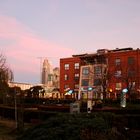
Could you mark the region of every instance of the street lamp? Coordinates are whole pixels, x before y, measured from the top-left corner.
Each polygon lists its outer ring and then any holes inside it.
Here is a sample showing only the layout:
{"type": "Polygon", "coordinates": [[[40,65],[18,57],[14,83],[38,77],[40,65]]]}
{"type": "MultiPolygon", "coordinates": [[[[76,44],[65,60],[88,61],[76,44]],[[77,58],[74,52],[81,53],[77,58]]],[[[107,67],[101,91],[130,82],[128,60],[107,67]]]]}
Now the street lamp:
{"type": "Polygon", "coordinates": [[[93,87],[88,87],[87,92],[87,98],[88,96],[87,101],[87,112],[90,113],[91,113],[93,103],[92,100],[92,93],[91,92],[93,91],[93,87]]]}
{"type": "Polygon", "coordinates": [[[75,91],[70,89],[64,94],[67,95],[72,95],[74,92],[75,91]]]}
{"type": "Polygon", "coordinates": [[[17,130],[18,126],[18,114],[17,109],[18,111],[17,106],[17,95],[20,95],[20,93],[18,93],[17,89],[16,91],[16,87],[14,87],[14,93],[15,91],[14,96],[15,108],[14,106],[15,110],[15,126],[17,130]]]}
{"type": "Polygon", "coordinates": [[[120,106],[122,107],[126,107],[126,94],[128,91],[128,89],[126,88],[124,88],[121,93],[120,106]]]}
{"type": "Polygon", "coordinates": [[[15,97],[14,95],[15,103],[15,126],[17,130],[17,124],[18,126],[17,121],[17,101],[16,94],[16,90],[15,93],[15,97]]]}

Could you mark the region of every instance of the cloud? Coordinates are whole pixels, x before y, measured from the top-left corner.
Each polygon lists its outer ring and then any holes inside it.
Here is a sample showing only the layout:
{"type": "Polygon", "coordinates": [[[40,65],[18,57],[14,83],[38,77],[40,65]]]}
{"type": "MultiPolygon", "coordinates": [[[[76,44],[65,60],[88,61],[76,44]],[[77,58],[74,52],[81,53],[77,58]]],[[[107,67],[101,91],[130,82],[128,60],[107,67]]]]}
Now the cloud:
{"type": "Polygon", "coordinates": [[[0,42],[1,40],[0,47],[2,52],[5,52],[7,58],[10,65],[11,69],[13,69],[14,73],[15,76],[18,81],[22,80],[22,73],[27,73],[27,75],[31,74],[31,77],[39,73],[39,60],[37,60],[37,57],[48,57],[48,59],[52,59],[52,61],[56,64],[53,64],[59,66],[59,58],[67,57],[72,55],[73,53],[74,55],[74,50],[71,49],[49,41],[33,33],[33,31],[23,24],[14,18],[12,17],[4,16],[0,16],[0,42]],[[18,74],[20,75],[15,75],[18,74]]]}

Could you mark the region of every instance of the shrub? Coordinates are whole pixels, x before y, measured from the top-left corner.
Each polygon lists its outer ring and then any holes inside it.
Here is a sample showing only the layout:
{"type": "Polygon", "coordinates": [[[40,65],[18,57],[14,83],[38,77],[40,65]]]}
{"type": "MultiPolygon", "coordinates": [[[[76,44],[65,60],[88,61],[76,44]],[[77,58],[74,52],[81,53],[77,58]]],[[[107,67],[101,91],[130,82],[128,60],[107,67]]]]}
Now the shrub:
{"type": "Polygon", "coordinates": [[[44,123],[27,130],[23,135],[18,138],[18,140],[32,140],[30,139],[37,140],[47,140],[45,139],[52,140],[91,140],[99,135],[102,137],[103,137],[108,134],[107,133],[110,128],[109,127],[106,120],[104,118],[106,117],[102,117],[102,115],[98,116],[94,115],[81,114],[73,115],[67,114],[63,115],[61,114],[54,117],[53,117],[49,119],[44,123]]]}

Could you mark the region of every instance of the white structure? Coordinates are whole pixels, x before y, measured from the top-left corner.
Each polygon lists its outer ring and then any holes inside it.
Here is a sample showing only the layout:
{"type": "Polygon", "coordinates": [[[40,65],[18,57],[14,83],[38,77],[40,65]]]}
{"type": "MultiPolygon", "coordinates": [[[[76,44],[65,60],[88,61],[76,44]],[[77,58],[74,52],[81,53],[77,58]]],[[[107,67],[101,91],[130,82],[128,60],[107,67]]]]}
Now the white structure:
{"type": "Polygon", "coordinates": [[[42,84],[50,86],[52,85],[52,76],[53,72],[52,67],[49,61],[47,60],[49,59],[45,59],[43,63],[42,74],[42,84]]]}
{"type": "Polygon", "coordinates": [[[14,82],[10,82],[8,83],[9,87],[20,87],[22,91],[23,90],[30,89],[30,88],[34,86],[34,85],[26,83],[22,83],[14,82]]]}
{"type": "Polygon", "coordinates": [[[103,89],[102,88],[102,82],[104,74],[106,69],[106,65],[104,64],[94,64],[92,65],[87,65],[81,66],[80,73],[79,91],[78,99],[82,99],[80,98],[87,99],[91,99],[95,98],[93,99],[101,98],[102,96],[103,89]],[[89,89],[91,88],[92,90],[89,89]]]}
{"type": "Polygon", "coordinates": [[[54,68],[54,70],[50,62],[46,59],[45,59],[43,63],[42,71],[42,75],[41,80],[42,78],[42,84],[45,90],[45,97],[48,98],[52,97],[53,98],[59,98],[59,87],[60,83],[59,85],[60,77],[60,69],[57,67],[54,68]]]}
{"type": "Polygon", "coordinates": [[[60,81],[59,83],[60,79],[60,69],[57,67],[56,66],[53,70],[53,85],[55,88],[59,88],[60,86],[60,81]]]}
{"type": "Polygon", "coordinates": [[[53,69],[51,64],[46,58],[43,63],[42,72],[42,84],[47,87],[50,88],[48,87],[52,87],[59,88],[59,81],[60,75],[60,71],[58,67],[56,67],[53,69]]]}

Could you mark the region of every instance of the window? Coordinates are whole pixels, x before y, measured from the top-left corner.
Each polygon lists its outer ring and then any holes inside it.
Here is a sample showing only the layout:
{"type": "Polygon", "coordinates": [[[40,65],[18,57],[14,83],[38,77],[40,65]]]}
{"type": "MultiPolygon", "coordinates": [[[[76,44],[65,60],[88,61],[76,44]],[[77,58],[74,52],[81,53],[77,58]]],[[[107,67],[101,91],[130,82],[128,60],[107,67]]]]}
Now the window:
{"type": "Polygon", "coordinates": [[[129,88],[135,89],[136,82],[129,82],[129,88]]]}
{"type": "Polygon", "coordinates": [[[65,70],[69,70],[69,64],[65,64],[64,66],[65,70]]]}
{"type": "Polygon", "coordinates": [[[82,70],[82,74],[84,75],[88,75],[89,73],[89,67],[84,67],[82,70]]]}
{"type": "Polygon", "coordinates": [[[79,63],[75,63],[74,67],[75,65],[75,69],[79,69],[79,63]]]}
{"type": "Polygon", "coordinates": [[[52,81],[53,79],[53,75],[52,74],[48,74],[48,81],[52,81]]]}
{"type": "Polygon", "coordinates": [[[69,88],[69,85],[64,85],[64,89],[65,89],[69,88]]]}
{"type": "Polygon", "coordinates": [[[79,89],[79,84],[75,84],[75,89],[79,89]]]}
{"type": "Polygon", "coordinates": [[[89,84],[89,80],[85,79],[83,79],[82,82],[82,86],[88,86],[89,84]]]}
{"type": "Polygon", "coordinates": [[[75,74],[74,80],[75,78],[75,80],[79,80],[79,74],[75,74]]]}
{"type": "Polygon", "coordinates": [[[128,57],[128,64],[130,65],[134,64],[134,57],[128,57]]]}
{"type": "Polygon", "coordinates": [[[119,78],[120,77],[121,77],[122,72],[120,71],[122,70],[117,70],[115,73],[115,77],[119,78]]]}
{"type": "Polygon", "coordinates": [[[94,79],[94,86],[98,86],[101,85],[101,79],[94,79]]]}
{"type": "Polygon", "coordinates": [[[116,90],[121,90],[122,86],[122,84],[120,83],[116,83],[116,90]]]}
{"type": "Polygon", "coordinates": [[[128,70],[128,77],[134,77],[136,75],[135,70],[128,70]]]}
{"type": "Polygon", "coordinates": [[[116,67],[118,64],[119,66],[121,62],[120,58],[118,58],[116,59],[115,60],[116,67]]]}
{"type": "Polygon", "coordinates": [[[101,66],[97,66],[95,67],[94,68],[94,74],[101,74],[101,66]]]}
{"type": "Polygon", "coordinates": [[[68,80],[68,75],[66,73],[64,76],[65,81],[66,80],[68,80]]]}

